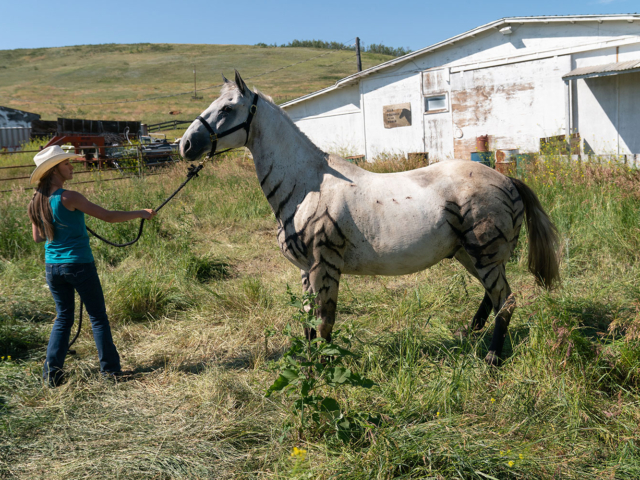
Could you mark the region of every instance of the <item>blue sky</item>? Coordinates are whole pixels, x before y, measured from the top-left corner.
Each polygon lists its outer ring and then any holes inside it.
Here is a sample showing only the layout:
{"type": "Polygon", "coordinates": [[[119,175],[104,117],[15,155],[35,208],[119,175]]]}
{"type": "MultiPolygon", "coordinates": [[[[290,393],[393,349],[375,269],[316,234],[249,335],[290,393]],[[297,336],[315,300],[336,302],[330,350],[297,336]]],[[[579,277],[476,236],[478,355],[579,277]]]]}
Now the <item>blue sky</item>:
{"type": "Polygon", "coordinates": [[[640,0],[571,0],[505,1],[501,0],[467,1],[412,1],[402,2],[371,0],[364,2],[329,0],[306,2],[286,0],[232,2],[189,0],[185,2],[136,0],[103,2],[82,1],[5,0],[0,6],[0,49],[27,48],[109,43],[193,43],[228,44],[285,43],[294,39],[304,40],[317,39],[349,43],[358,35],[365,44],[380,43],[394,47],[406,47],[416,50],[502,17],[540,15],[631,13],[640,12],[640,0]]]}

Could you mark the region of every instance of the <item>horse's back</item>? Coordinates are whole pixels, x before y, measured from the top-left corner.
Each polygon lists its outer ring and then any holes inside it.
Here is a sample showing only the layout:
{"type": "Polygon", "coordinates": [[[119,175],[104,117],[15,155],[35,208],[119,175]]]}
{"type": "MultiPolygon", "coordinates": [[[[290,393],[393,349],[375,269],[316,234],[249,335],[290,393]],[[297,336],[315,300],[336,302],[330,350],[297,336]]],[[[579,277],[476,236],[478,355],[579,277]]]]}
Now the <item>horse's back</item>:
{"type": "MultiPolygon", "coordinates": [[[[513,227],[511,220],[503,215],[504,203],[513,203],[517,192],[508,178],[484,165],[468,161],[447,161],[411,171],[387,174],[376,174],[349,167],[341,172],[352,182],[339,188],[332,188],[331,204],[342,228],[353,241],[345,252],[345,273],[385,274],[390,275],[415,272],[428,267],[453,254],[461,245],[460,233],[470,229],[483,239],[497,231],[505,231],[511,238],[513,227]]],[[[338,169],[343,165],[333,163],[338,169]]]]}

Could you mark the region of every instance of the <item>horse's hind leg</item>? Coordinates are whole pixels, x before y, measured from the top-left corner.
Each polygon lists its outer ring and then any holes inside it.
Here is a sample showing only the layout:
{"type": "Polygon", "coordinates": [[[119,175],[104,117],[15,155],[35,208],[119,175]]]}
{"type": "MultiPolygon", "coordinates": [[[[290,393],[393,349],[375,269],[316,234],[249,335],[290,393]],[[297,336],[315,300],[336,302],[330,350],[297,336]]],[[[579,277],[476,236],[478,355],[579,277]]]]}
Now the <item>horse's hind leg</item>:
{"type": "Polygon", "coordinates": [[[489,352],[485,358],[486,362],[492,365],[497,365],[500,361],[505,338],[510,320],[516,305],[505,275],[505,266],[501,263],[490,263],[485,266],[481,262],[475,261],[463,248],[456,253],[455,258],[475,277],[480,281],[485,289],[485,295],[481,304],[471,323],[471,329],[480,331],[484,326],[492,307],[496,315],[495,327],[489,352]]]}
{"type": "MultiPolygon", "coordinates": [[[[476,313],[473,318],[470,326],[470,330],[479,331],[484,327],[487,319],[492,309],[493,304],[491,298],[488,293],[485,293],[484,297],[476,313]]],[[[464,249],[461,248],[456,252],[455,257],[465,268],[469,273],[481,282],[482,281],[475,267],[473,259],[470,257],[464,249]]]]}
{"type": "Polygon", "coordinates": [[[472,330],[478,331],[484,328],[487,319],[492,309],[493,304],[492,303],[491,298],[486,292],[484,297],[477,311],[472,320],[471,327],[472,330]]]}
{"type": "Polygon", "coordinates": [[[494,330],[488,354],[486,355],[485,360],[488,364],[496,366],[500,363],[502,355],[502,351],[510,320],[516,305],[515,298],[512,294],[505,275],[505,267],[503,263],[498,265],[490,266],[480,270],[481,281],[491,301],[496,316],[494,330]]]}

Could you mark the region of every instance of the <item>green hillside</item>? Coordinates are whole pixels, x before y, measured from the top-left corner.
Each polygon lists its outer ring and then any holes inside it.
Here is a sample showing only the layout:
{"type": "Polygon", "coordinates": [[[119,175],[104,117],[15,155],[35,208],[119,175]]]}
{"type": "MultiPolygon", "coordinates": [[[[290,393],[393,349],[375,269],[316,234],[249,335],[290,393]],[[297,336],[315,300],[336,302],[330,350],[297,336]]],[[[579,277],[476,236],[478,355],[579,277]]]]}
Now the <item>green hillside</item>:
{"type": "MultiPolygon", "coordinates": [[[[36,49],[0,50],[0,105],[16,108],[41,114],[43,119],[54,119],[59,116],[79,118],[136,120],[151,123],[177,118],[192,118],[201,112],[218,94],[219,88],[210,88],[201,92],[203,100],[191,100],[191,94],[155,100],[111,105],[75,106],[69,104],[110,102],[131,99],[139,99],[193,91],[193,65],[197,67],[198,90],[221,83],[221,73],[231,78],[236,67],[251,86],[255,86],[279,103],[331,85],[337,80],[357,71],[354,51],[304,48],[284,48],[235,45],[143,44],[126,45],[108,44],[36,49]],[[312,58],[319,57],[294,66],[252,79],[250,77],[312,58]],[[22,103],[21,101],[48,102],[52,103],[22,103]],[[182,112],[172,117],[170,111],[182,112]]],[[[362,59],[364,69],[394,58],[387,55],[364,53],[362,59]]]]}

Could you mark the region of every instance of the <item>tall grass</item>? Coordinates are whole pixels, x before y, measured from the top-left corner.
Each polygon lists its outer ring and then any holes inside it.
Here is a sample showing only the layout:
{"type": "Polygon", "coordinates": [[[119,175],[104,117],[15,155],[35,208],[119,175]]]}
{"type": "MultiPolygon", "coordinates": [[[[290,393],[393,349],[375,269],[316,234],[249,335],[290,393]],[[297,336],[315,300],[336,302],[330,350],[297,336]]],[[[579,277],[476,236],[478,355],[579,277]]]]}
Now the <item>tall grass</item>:
{"type": "MultiPolygon", "coordinates": [[[[99,378],[97,357],[88,326],[78,339],[78,356],[67,358],[68,382],[56,390],[42,389],[39,379],[45,344],[54,314],[52,299],[44,284],[42,246],[32,243],[26,213],[29,194],[17,192],[0,199],[0,358],[0,474],[2,478],[323,478],[619,478],[634,479],[640,477],[640,353],[639,174],[616,163],[572,162],[561,156],[547,156],[529,165],[522,173],[559,228],[562,238],[562,288],[550,294],[538,288],[526,268],[526,242],[524,234],[506,271],[518,302],[505,347],[506,363],[498,370],[483,364],[492,327],[462,342],[451,333],[470,321],[483,297],[482,289],[454,260],[446,260],[426,271],[402,277],[342,277],[337,326],[350,338],[356,356],[346,362],[351,369],[377,383],[371,390],[341,392],[338,401],[350,412],[373,417],[350,442],[311,436],[302,441],[282,430],[293,409],[287,397],[263,395],[276,376],[269,365],[288,347],[284,329],[294,313],[287,305],[286,285],[298,286],[299,272],[282,258],[275,240],[275,221],[249,162],[235,157],[208,168],[149,224],[141,242],[128,249],[114,249],[92,240],[115,338],[125,368],[137,372],[132,382],[109,384],[99,378]],[[291,456],[293,446],[307,450],[306,456],[291,456]]],[[[88,186],[82,192],[106,208],[130,209],[156,206],[182,179],[187,168],[178,164],[167,176],[88,186]]],[[[138,226],[131,224],[105,224],[88,220],[99,232],[116,241],[132,239],[138,226]]],[[[416,165],[390,158],[366,167],[380,171],[396,171],[416,165]]]]}

